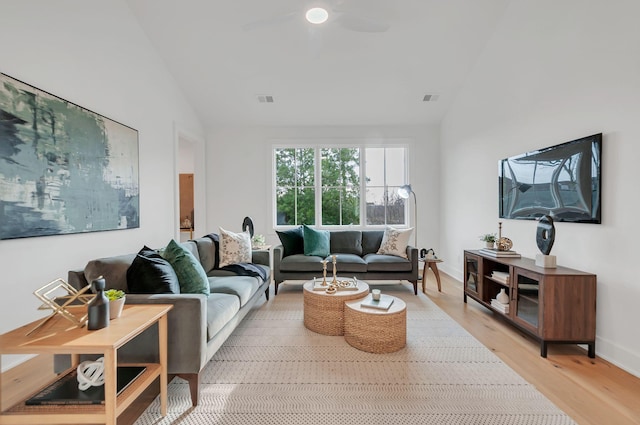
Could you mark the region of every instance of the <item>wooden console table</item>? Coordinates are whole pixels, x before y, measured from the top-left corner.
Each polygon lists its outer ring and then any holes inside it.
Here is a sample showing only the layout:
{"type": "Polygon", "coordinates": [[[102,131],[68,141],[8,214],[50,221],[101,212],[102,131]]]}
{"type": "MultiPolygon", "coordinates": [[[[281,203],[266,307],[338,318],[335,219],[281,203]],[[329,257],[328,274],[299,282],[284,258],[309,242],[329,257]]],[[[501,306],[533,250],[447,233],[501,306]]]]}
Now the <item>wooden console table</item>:
{"type": "MultiPolygon", "coordinates": [[[[3,354],[72,354],[72,369],[78,367],[80,354],[99,354],[104,356],[105,374],[105,401],[103,405],[59,405],[27,406],[24,401],[13,406],[4,407],[0,396],[0,424],[81,424],[91,423],[115,425],[118,417],[156,378],[160,377],[160,391],[161,413],[165,417],[167,410],[167,314],[172,305],[127,305],[119,318],[111,321],[109,326],[100,330],[90,331],[85,327],[79,328],[60,316],[55,317],[32,334],[26,335],[40,320],[21,327],[0,336],[0,359],[3,354]],[[134,364],[137,366],[143,366],[147,369],[138,377],[118,396],[116,387],[117,350],[155,323],[158,323],[158,337],[159,363],[134,364]]],[[[53,383],[49,381],[43,388],[53,383]]],[[[0,385],[2,377],[0,373],[0,385]]]]}
{"type": "Polygon", "coordinates": [[[540,352],[542,357],[547,357],[547,344],[588,344],[588,357],[595,358],[596,322],[596,275],[564,267],[546,268],[536,266],[533,259],[523,258],[497,258],[486,255],[476,250],[464,250],[464,303],[470,297],[540,341],[540,352]],[[508,303],[499,308],[491,303],[502,290],[508,295],[508,303]]]}

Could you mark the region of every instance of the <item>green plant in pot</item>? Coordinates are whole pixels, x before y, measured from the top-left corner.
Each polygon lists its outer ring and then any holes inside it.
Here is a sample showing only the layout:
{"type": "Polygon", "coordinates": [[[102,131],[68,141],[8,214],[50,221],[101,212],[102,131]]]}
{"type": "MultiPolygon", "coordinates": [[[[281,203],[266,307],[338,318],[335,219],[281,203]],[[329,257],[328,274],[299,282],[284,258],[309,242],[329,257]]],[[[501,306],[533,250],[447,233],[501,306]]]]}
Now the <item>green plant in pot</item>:
{"type": "Polygon", "coordinates": [[[125,303],[126,295],[124,291],[115,289],[110,289],[105,291],[105,294],[109,301],[110,319],[118,318],[121,314],[125,303]]]}
{"type": "Polygon", "coordinates": [[[480,236],[480,240],[485,242],[487,248],[493,248],[495,243],[497,239],[497,237],[495,233],[488,233],[480,236]]]}

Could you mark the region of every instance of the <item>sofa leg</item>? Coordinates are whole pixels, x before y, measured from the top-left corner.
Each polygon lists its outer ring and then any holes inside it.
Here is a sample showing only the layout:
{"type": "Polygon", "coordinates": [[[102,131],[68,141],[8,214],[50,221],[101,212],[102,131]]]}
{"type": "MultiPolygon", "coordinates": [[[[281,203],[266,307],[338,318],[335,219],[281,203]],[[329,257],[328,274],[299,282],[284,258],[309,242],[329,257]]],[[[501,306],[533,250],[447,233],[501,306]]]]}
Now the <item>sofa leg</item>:
{"type": "Polygon", "coordinates": [[[415,281],[409,281],[413,284],[414,288],[414,295],[418,295],[418,285],[417,280],[415,281]]]}
{"type": "Polygon", "coordinates": [[[199,374],[195,373],[190,374],[177,374],[177,376],[187,381],[189,385],[192,402],[192,406],[197,406],[198,402],[199,378],[199,374]]]}
{"type": "Polygon", "coordinates": [[[277,295],[278,291],[278,288],[279,282],[275,281],[274,284],[274,295],[277,295]]]}
{"type": "Polygon", "coordinates": [[[267,301],[269,300],[270,290],[268,285],[265,291],[265,296],[267,301]]]}

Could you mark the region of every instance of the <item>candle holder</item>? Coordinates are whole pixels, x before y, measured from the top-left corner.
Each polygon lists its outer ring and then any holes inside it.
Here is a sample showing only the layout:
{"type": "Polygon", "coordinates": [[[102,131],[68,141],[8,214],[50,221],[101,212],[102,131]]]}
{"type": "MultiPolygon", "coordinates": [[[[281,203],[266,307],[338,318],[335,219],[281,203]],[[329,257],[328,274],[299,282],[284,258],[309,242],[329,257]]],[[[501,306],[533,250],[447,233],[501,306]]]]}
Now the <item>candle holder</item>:
{"type": "Polygon", "coordinates": [[[337,266],[336,268],[337,259],[336,255],[332,255],[333,265],[333,278],[331,283],[336,286],[338,285],[337,276],[337,266]]]}
{"type": "Polygon", "coordinates": [[[326,260],[322,260],[323,268],[323,277],[322,286],[327,286],[328,284],[326,280],[327,266],[327,262],[326,260]]]}

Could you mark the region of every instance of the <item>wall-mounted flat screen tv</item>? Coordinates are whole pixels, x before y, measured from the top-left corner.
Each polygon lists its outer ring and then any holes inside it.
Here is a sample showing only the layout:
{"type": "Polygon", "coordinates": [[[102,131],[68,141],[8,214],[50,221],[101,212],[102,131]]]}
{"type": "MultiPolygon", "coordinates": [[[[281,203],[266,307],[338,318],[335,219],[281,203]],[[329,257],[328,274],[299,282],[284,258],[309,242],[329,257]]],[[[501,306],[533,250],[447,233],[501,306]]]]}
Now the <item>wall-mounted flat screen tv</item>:
{"type": "Polygon", "coordinates": [[[509,219],[538,219],[544,215],[550,215],[555,221],[591,223],[601,223],[601,173],[602,133],[500,160],[499,165],[499,217],[509,219]]]}

